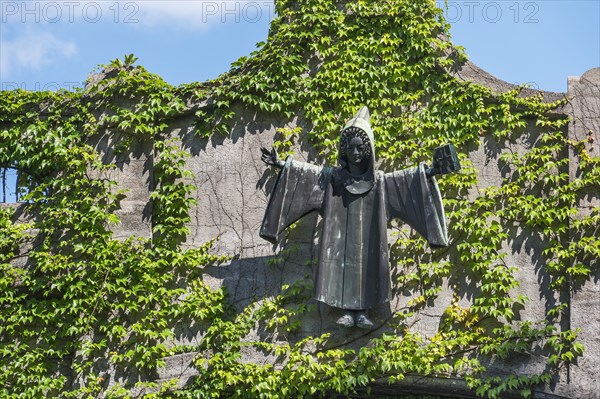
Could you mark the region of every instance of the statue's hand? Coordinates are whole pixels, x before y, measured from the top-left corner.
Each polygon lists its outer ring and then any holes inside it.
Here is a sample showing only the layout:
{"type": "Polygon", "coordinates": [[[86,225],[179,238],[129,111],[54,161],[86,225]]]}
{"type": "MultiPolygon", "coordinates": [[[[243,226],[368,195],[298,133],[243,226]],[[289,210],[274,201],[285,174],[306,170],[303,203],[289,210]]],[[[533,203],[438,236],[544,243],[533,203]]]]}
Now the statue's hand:
{"type": "Polygon", "coordinates": [[[434,167],[430,167],[426,165],[425,166],[425,173],[427,178],[430,178],[434,176],[439,173],[434,167]]]}
{"type": "Polygon", "coordinates": [[[285,162],[281,160],[278,156],[277,150],[273,147],[271,151],[263,147],[261,147],[261,151],[262,153],[261,157],[262,161],[266,163],[268,165],[274,166],[279,168],[283,168],[285,164],[285,162]]]}

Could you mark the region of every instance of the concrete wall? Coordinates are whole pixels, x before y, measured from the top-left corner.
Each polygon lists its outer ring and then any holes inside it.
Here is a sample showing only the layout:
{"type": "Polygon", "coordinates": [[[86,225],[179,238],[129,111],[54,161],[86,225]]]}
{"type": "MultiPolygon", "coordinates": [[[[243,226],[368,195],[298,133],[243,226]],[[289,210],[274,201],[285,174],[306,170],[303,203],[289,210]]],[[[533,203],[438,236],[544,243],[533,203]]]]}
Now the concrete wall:
{"type": "MultiPolygon", "coordinates": [[[[560,392],[572,392],[572,387],[577,386],[577,394],[581,397],[600,397],[600,277],[599,260],[595,260],[595,273],[592,278],[583,285],[572,285],[570,295],[571,300],[570,325],[572,329],[581,329],[579,336],[586,349],[585,356],[570,368],[566,387],[560,387],[560,392]]],[[[578,141],[585,141],[587,150],[592,157],[600,157],[600,68],[595,68],[588,71],[579,77],[569,77],[568,84],[568,95],[571,101],[566,111],[572,119],[568,129],[569,138],[578,141]]],[[[594,207],[600,206],[600,192],[587,192],[578,205],[581,215],[588,215],[594,207]]],[[[581,172],[576,158],[570,153],[570,180],[577,179],[581,172]]]]}
{"type": "MultiPolygon", "coordinates": [[[[186,166],[193,172],[198,204],[192,211],[191,233],[186,244],[193,247],[219,236],[215,251],[235,257],[230,263],[209,269],[207,279],[213,287],[227,286],[237,310],[255,301],[279,294],[282,285],[312,275],[312,267],[317,257],[318,218],[314,215],[304,217],[288,241],[299,244],[296,252],[281,265],[271,265],[267,263],[280,249],[261,239],[258,235],[260,225],[276,173],[260,161],[260,147],[271,147],[278,127],[307,127],[307,122],[299,118],[289,122],[242,113],[229,137],[204,139],[193,135],[194,116],[185,116],[172,122],[171,133],[191,155],[186,166]]],[[[549,387],[541,388],[536,397],[600,398],[600,285],[597,276],[583,286],[570,287],[571,313],[565,325],[581,329],[580,338],[586,346],[585,355],[549,387]]],[[[119,213],[122,222],[115,230],[117,237],[138,236],[151,237],[151,206],[150,195],[153,185],[154,150],[151,142],[136,142],[132,153],[117,155],[113,150],[117,138],[109,132],[92,142],[108,162],[117,162],[118,168],[110,177],[129,190],[119,213]]],[[[528,231],[516,229],[506,249],[508,265],[519,268],[520,292],[532,298],[522,319],[542,320],[553,299],[548,288],[548,280],[541,265],[543,244],[528,231]]],[[[568,137],[579,140],[589,138],[590,152],[597,156],[600,148],[600,68],[595,68],[576,78],[569,78],[568,95],[573,101],[562,111],[574,119],[568,128],[568,137]]],[[[382,332],[386,327],[369,332],[358,329],[344,329],[334,324],[340,311],[318,304],[307,318],[296,338],[331,331],[335,342],[357,348],[382,332]]],[[[478,148],[473,148],[469,157],[479,172],[480,181],[484,186],[501,184],[505,171],[498,157],[504,150],[522,151],[532,146],[536,139],[535,134],[510,148],[483,137],[478,148]]],[[[380,392],[388,394],[410,392],[470,395],[462,381],[446,379],[414,379],[394,387],[379,386],[380,392]]],[[[176,377],[185,382],[193,373],[192,361],[194,352],[166,358],[166,366],[158,372],[159,381],[176,377]]],[[[426,315],[412,321],[414,330],[434,334],[437,330],[443,309],[450,304],[451,294],[447,289],[426,315]]],[[[454,74],[462,79],[483,84],[497,91],[509,90],[514,86],[495,78],[468,62],[454,74]]],[[[519,359],[489,365],[492,371],[501,375],[542,371],[545,359],[519,359]]],[[[410,299],[403,294],[395,297],[390,306],[375,310],[371,315],[378,328],[393,311],[404,305],[410,299]]],[[[599,193],[590,193],[580,205],[582,212],[600,204],[599,193]]],[[[297,160],[315,161],[314,152],[309,148],[296,147],[297,160]]],[[[244,357],[249,361],[269,362],[262,354],[248,350],[244,357]]],[[[575,157],[571,155],[570,174],[572,179],[577,178],[578,170],[575,157]]],[[[549,102],[564,97],[564,93],[542,93],[549,102]]],[[[186,333],[183,343],[193,343],[197,338],[186,333]]]]}

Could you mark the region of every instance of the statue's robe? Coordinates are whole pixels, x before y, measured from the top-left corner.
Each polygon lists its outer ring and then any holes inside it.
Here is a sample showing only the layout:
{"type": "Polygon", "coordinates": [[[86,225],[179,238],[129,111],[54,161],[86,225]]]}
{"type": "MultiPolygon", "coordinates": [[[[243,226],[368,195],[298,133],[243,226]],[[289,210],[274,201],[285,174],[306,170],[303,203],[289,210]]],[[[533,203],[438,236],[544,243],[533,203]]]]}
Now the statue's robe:
{"type": "Polygon", "coordinates": [[[275,243],[280,232],[303,216],[317,210],[323,219],[323,229],[320,237],[319,260],[315,275],[315,299],[335,307],[346,309],[369,309],[389,300],[391,291],[388,256],[387,225],[392,218],[399,218],[425,237],[432,246],[447,246],[447,237],[445,219],[440,192],[434,177],[426,178],[424,165],[387,174],[380,171],[370,172],[371,181],[352,176],[345,168],[319,167],[311,164],[295,161],[289,156],[278,177],[269,201],[260,231],[261,237],[275,243]],[[365,190],[365,183],[371,188],[365,190]]]}

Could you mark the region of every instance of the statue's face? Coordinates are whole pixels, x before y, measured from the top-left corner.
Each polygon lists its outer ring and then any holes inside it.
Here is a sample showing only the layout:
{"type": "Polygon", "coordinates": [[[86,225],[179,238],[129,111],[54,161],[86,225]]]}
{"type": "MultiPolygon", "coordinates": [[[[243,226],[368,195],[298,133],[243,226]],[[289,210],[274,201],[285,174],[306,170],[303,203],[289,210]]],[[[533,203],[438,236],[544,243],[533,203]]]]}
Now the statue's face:
{"type": "Polygon", "coordinates": [[[353,137],[348,141],[346,149],[346,155],[348,164],[353,165],[357,165],[357,166],[362,164],[366,157],[365,150],[365,144],[360,137],[353,137]]]}

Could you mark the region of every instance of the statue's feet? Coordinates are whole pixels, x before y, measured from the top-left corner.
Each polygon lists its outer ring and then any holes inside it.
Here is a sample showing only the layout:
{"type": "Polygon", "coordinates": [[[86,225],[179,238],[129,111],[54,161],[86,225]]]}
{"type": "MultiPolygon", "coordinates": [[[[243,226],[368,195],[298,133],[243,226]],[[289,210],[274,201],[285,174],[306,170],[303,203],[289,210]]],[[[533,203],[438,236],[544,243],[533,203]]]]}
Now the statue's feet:
{"type": "Polygon", "coordinates": [[[354,326],[355,322],[354,318],[351,313],[346,313],[337,320],[336,323],[344,327],[348,328],[354,326]]]}
{"type": "Polygon", "coordinates": [[[355,325],[360,328],[366,329],[370,329],[373,327],[373,323],[369,320],[366,314],[366,312],[362,311],[358,311],[356,315],[355,321],[355,325]]]}

